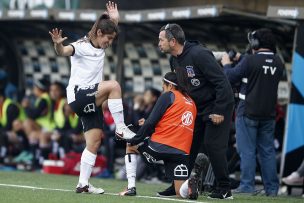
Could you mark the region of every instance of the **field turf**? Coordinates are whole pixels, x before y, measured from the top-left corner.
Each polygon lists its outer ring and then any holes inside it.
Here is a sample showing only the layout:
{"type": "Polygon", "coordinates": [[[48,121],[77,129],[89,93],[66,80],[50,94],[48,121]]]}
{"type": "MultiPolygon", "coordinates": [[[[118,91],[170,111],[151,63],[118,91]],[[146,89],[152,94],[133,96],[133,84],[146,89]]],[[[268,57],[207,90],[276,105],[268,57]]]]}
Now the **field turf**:
{"type": "MultiPolygon", "coordinates": [[[[122,197],[117,195],[117,193],[123,190],[126,185],[126,181],[122,181],[111,179],[102,179],[92,178],[90,182],[94,185],[102,187],[105,191],[105,194],[101,195],[77,194],[74,191],[76,185],[78,180],[77,176],[51,175],[38,173],[20,172],[8,172],[0,171],[0,203],[79,203],[88,203],[92,202],[111,203],[135,203],[139,202],[152,203],[188,202],[193,202],[189,200],[161,198],[155,196],[156,192],[164,189],[169,185],[163,184],[157,184],[137,183],[137,191],[138,195],[135,197],[122,197]]],[[[275,203],[289,203],[304,202],[303,198],[299,197],[293,197],[281,196],[273,198],[262,196],[256,196],[234,195],[234,200],[225,200],[229,202],[240,203],[275,203]]],[[[223,202],[223,200],[209,200],[206,196],[202,195],[198,198],[198,202],[223,202]]]]}

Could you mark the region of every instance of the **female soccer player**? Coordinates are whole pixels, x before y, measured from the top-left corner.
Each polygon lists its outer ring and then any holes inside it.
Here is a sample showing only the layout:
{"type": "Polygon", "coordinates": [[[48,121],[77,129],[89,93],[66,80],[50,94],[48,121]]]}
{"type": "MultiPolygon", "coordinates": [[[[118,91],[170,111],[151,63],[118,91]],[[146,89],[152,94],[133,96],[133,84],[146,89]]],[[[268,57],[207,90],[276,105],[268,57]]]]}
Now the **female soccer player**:
{"type": "Polygon", "coordinates": [[[146,162],[153,164],[160,161],[164,161],[165,171],[167,176],[174,181],[175,189],[177,196],[184,198],[197,199],[198,195],[198,184],[203,170],[207,167],[208,159],[204,154],[200,154],[196,159],[194,168],[189,178],[189,155],[193,137],[194,123],[197,112],[196,106],[192,99],[187,95],[187,89],[179,85],[179,81],[186,80],[186,76],[179,75],[180,79],[177,79],[177,74],[173,72],[169,72],[164,76],[163,83],[163,87],[164,93],[160,96],[147,120],[143,124],[136,136],[131,139],[127,139],[128,144],[125,159],[126,168],[128,183],[128,188],[119,194],[123,196],[132,196],[136,195],[135,181],[136,175],[136,159],[135,154],[140,153],[146,162]]]}
{"type": "Polygon", "coordinates": [[[68,37],[62,37],[62,30],[54,29],[48,33],[51,35],[56,53],[61,56],[70,56],[71,62],[71,74],[67,90],[67,100],[72,109],[80,118],[82,122],[86,143],[86,147],[82,153],[80,171],[79,182],[76,188],[76,193],[89,193],[100,194],[105,193],[103,189],[93,187],[88,181],[91,175],[93,166],[94,166],[97,152],[100,146],[103,135],[102,128],[103,117],[101,109],[102,104],[107,100],[108,106],[116,125],[116,134],[126,139],[131,138],[135,135],[124,123],[124,118],[121,91],[121,88],[117,81],[102,81],[105,52],[104,50],[110,46],[117,35],[118,31],[118,27],[119,13],[117,8],[117,4],[109,1],[106,5],[107,11],[99,17],[87,35],[83,38],[66,46],[62,44],[68,37]]]}

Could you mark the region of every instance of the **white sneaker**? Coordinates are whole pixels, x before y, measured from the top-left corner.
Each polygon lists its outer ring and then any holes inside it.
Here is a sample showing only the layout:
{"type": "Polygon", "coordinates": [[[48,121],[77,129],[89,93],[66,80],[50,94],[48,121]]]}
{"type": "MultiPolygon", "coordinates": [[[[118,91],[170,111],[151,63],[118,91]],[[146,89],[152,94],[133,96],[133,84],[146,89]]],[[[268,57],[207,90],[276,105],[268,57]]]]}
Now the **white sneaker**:
{"type": "Polygon", "coordinates": [[[88,185],[84,186],[82,186],[79,182],[76,188],[76,193],[82,193],[97,194],[103,194],[104,192],[105,191],[101,188],[96,188],[92,185],[89,183],[88,185]]]}
{"type": "Polygon", "coordinates": [[[127,127],[131,125],[125,126],[127,125],[121,124],[123,125],[118,125],[117,124],[115,133],[118,138],[123,139],[129,139],[133,138],[136,134],[127,127]]]}
{"type": "Polygon", "coordinates": [[[294,172],[292,173],[288,176],[282,179],[282,183],[283,182],[288,185],[303,185],[304,181],[304,177],[300,177],[299,173],[298,172],[294,172]]]}

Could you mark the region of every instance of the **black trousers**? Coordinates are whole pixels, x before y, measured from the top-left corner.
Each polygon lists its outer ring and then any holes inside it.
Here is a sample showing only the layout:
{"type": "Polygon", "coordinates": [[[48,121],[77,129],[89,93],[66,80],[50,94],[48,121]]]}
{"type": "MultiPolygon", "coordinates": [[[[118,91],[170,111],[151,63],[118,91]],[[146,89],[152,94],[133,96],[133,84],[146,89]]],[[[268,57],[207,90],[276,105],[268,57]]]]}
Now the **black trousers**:
{"type": "Polygon", "coordinates": [[[195,123],[194,134],[192,145],[190,153],[189,167],[189,171],[191,171],[198,153],[201,151],[205,153],[209,158],[215,177],[217,188],[222,189],[230,189],[230,185],[228,168],[227,161],[227,152],[229,136],[230,129],[233,110],[233,104],[227,106],[226,111],[224,115],[224,121],[219,125],[215,125],[209,120],[203,119],[203,116],[197,116],[195,123]]]}

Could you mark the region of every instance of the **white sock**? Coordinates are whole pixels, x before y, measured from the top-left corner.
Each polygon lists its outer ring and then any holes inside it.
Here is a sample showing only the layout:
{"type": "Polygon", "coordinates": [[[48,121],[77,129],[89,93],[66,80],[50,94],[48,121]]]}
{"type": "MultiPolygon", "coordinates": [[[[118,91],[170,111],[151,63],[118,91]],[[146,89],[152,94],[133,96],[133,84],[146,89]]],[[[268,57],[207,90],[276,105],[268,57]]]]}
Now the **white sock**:
{"type": "Polygon", "coordinates": [[[82,154],[81,159],[80,170],[79,183],[83,186],[88,185],[88,181],[91,175],[93,167],[94,167],[95,163],[95,162],[97,155],[92,153],[85,148],[82,154]]]}
{"type": "Polygon", "coordinates": [[[180,193],[180,196],[183,198],[188,198],[188,180],[186,180],[182,185],[180,188],[180,192],[179,190],[180,193]]]}
{"type": "Polygon", "coordinates": [[[115,124],[118,125],[124,124],[124,119],[123,108],[122,99],[108,99],[108,106],[112,116],[115,124]]]}
{"type": "Polygon", "coordinates": [[[136,175],[137,159],[136,154],[126,154],[125,157],[126,172],[128,181],[128,188],[130,188],[135,187],[136,175]]]}

